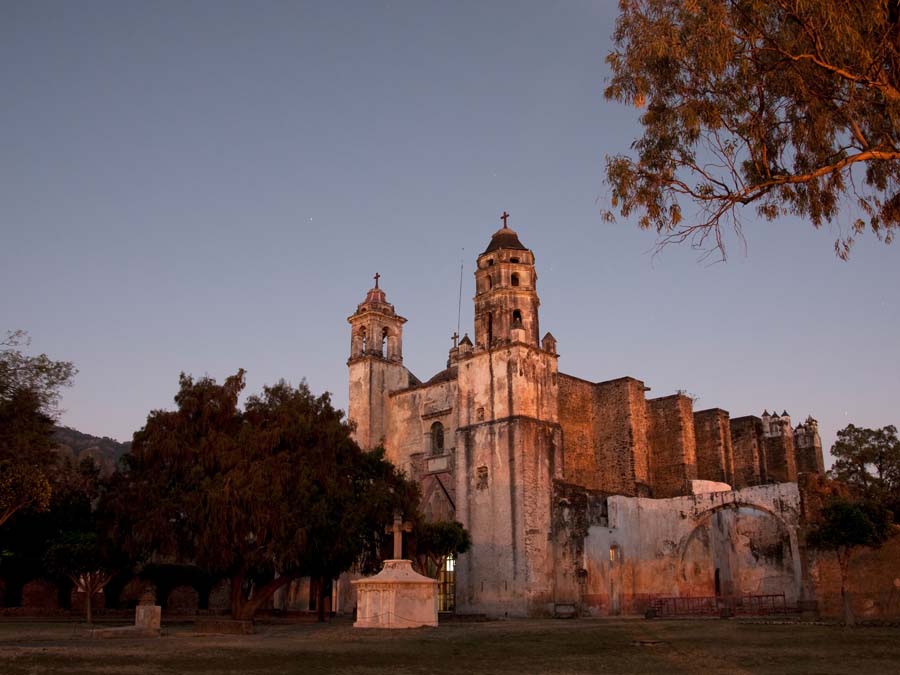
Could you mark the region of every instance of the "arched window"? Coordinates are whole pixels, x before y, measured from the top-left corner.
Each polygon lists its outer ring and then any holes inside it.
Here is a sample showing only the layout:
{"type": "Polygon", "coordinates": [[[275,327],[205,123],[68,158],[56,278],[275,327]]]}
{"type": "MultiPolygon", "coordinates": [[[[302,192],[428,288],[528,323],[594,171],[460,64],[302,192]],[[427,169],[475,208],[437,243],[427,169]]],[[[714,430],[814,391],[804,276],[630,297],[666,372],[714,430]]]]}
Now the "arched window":
{"type": "Polygon", "coordinates": [[[431,449],[433,454],[442,454],[444,451],[444,426],[439,422],[434,422],[431,427],[431,449]]]}
{"type": "Polygon", "coordinates": [[[361,347],[361,353],[365,355],[367,348],[367,332],[365,327],[361,327],[359,332],[361,347]]]}
{"type": "Polygon", "coordinates": [[[516,264],[520,262],[520,259],[516,257],[511,257],[510,259],[510,263],[514,263],[516,264]]]}
{"type": "Polygon", "coordinates": [[[492,278],[489,274],[487,277],[487,288],[490,289],[491,289],[493,285],[492,278]]]}
{"type": "Polygon", "coordinates": [[[511,275],[511,285],[515,287],[519,286],[520,285],[519,276],[516,272],[511,275]]]}
{"type": "Polygon", "coordinates": [[[487,348],[490,349],[492,345],[493,341],[493,318],[492,313],[488,313],[487,320],[487,348]]]}
{"type": "Polygon", "coordinates": [[[388,332],[388,328],[382,328],[382,333],[380,349],[382,358],[387,358],[387,350],[388,332]]]}
{"type": "Polygon", "coordinates": [[[522,328],[522,315],[520,310],[516,309],[517,310],[513,310],[512,317],[512,323],[514,328],[522,328]]]}

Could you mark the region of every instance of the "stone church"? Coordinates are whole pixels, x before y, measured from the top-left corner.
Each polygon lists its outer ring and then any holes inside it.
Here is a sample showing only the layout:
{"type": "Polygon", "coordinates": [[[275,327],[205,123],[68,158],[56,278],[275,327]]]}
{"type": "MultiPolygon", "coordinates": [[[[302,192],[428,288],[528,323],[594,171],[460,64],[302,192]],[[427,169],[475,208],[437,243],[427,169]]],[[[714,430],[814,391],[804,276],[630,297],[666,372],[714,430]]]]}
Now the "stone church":
{"type": "Polygon", "coordinates": [[[585,615],[641,611],[652,597],[782,595],[791,603],[804,598],[803,562],[797,532],[800,504],[797,475],[824,471],[822,448],[814,418],[794,427],[787,412],[733,418],[720,407],[694,412],[692,399],[682,393],[650,399],[643,381],[627,376],[596,383],[559,371],[556,339],[549,331],[541,335],[535,257],[506,222],[476,259],[473,336],[466,335],[451,348],[446,368],[423,382],[404,367],[402,331],[405,320],[389,302],[378,280],[350,317],[349,414],[362,448],[385,447],[389,459],[421,484],[424,511],[429,517],[459,520],[471,533],[473,548],[442,573],[442,607],[494,616],[542,616],[570,607],[585,615]]]}

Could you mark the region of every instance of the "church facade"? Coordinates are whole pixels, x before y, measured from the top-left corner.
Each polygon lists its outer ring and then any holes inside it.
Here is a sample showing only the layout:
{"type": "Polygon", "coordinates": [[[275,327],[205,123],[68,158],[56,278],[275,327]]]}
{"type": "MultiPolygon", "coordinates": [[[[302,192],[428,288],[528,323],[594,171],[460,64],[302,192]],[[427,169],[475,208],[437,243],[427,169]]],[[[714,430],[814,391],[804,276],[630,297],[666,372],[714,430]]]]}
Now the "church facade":
{"type": "Polygon", "coordinates": [[[801,553],[796,534],[800,502],[796,482],[799,473],[823,472],[823,454],[814,418],[794,427],[787,412],[733,418],[722,408],[694,411],[692,399],[682,393],[650,399],[643,381],[628,376],[595,383],[559,371],[556,339],[548,332],[541,336],[535,258],[505,221],[476,260],[474,330],[451,348],[446,368],[422,382],[403,365],[402,318],[377,282],[350,317],[349,415],[362,448],[385,447],[389,459],[421,484],[424,513],[433,518],[459,520],[469,531],[474,545],[455,566],[455,604],[457,611],[502,616],[550,615],[569,605],[581,613],[606,614],[640,610],[651,597],[780,593],[795,601],[804,596],[801,553]]]}

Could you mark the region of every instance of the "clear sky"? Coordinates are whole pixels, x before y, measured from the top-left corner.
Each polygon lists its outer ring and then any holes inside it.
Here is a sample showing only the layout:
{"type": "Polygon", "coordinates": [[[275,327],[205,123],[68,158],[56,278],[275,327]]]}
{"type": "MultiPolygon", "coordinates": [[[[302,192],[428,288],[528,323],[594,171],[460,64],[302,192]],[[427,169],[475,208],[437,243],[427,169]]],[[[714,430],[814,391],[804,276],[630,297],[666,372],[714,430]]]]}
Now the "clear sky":
{"type": "Polygon", "coordinates": [[[615,12],[614,2],[121,2],[6,0],[0,7],[0,330],[28,329],[35,350],[77,363],[76,386],[65,393],[63,423],[89,433],[128,440],[153,408],[171,407],[180,371],[223,378],[243,366],[251,393],[281,377],[332,392],[339,407],[346,407],[347,320],[379,271],[388,298],[405,317],[404,357],[411,370],[423,380],[444,367],[456,323],[460,262],[464,263],[462,328],[471,331],[474,257],[486,246],[503,210],[537,260],[542,328],[558,338],[561,371],[597,381],[627,375],[643,379],[656,397],[682,389],[699,398],[695,408],[724,407],[735,416],[787,408],[797,423],[811,413],[820,420],[826,449],[842,426],[900,424],[898,249],[864,237],[846,264],[832,254],[836,233],[793,220],[759,224],[747,214],[747,251],[732,240],[728,263],[707,266],[687,247],[649,255],[656,238],[629,222],[603,223],[599,215],[609,199],[602,181],[604,155],[625,151],[638,132],[636,110],[604,101],[605,63],[615,12]]]}

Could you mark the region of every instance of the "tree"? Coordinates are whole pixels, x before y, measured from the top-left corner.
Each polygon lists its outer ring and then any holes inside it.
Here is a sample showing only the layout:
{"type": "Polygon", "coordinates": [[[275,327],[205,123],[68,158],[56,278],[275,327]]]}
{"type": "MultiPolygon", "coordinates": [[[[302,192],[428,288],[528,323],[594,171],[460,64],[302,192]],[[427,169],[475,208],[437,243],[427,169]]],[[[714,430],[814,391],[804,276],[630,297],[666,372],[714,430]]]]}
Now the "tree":
{"type": "Polygon", "coordinates": [[[103,590],[113,577],[118,568],[118,562],[114,544],[96,531],[84,530],[66,532],[51,544],[43,557],[47,570],[56,576],[67,577],[73,584],[76,590],[84,594],[86,618],[87,624],[92,624],[92,606],[93,596],[103,590]]]}
{"type": "Polygon", "coordinates": [[[891,533],[891,513],[879,505],[868,503],[857,503],[841,498],[835,498],[822,509],[818,521],[807,534],[806,540],[808,545],[820,550],[833,552],[839,564],[844,622],[849,625],[853,623],[853,616],[847,586],[850,559],[854,550],[861,547],[878,548],[891,533]]]}
{"type": "Polygon", "coordinates": [[[29,508],[37,510],[46,509],[50,501],[52,476],[56,459],[52,438],[54,417],[58,414],[58,404],[61,388],[70,385],[77,371],[71,363],[51,360],[44,354],[34,357],[23,354],[19,347],[29,345],[27,334],[22,331],[9,332],[0,345],[0,528],[16,513],[29,508]]]}
{"type": "Polygon", "coordinates": [[[0,344],[0,400],[8,400],[13,398],[17,392],[30,391],[37,398],[40,411],[52,419],[58,418],[59,410],[60,390],[71,385],[78,371],[70,361],[53,361],[45,354],[34,356],[26,356],[20,348],[29,346],[31,341],[25,330],[8,331],[6,338],[0,344]]]}
{"type": "Polygon", "coordinates": [[[893,511],[895,520],[900,521],[900,443],[895,426],[889,425],[879,429],[872,429],[857,427],[851,424],[838,432],[836,441],[831,449],[831,454],[836,460],[830,472],[830,476],[847,484],[864,500],[880,503],[893,511]]]}
{"type": "Polygon", "coordinates": [[[413,537],[416,563],[420,573],[437,578],[450,556],[456,557],[470,549],[471,545],[471,539],[469,534],[462,524],[456,521],[437,521],[433,522],[418,522],[414,530],[413,537]]]}
{"type": "Polygon", "coordinates": [[[846,260],[855,237],[868,228],[887,244],[900,224],[900,3],[896,0],[622,0],[613,37],[615,48],[606,58],[613,73],[605,97],[646,109],[640,119],[644,134],[632,146],[637,156],[618,155],[607,158],[606,177],[612,193],[612,204],[624,217],[639,213],[639,227],[657,230],[661,244],[689,241],[696,246],[725,255],[722,225],[731,224],[740,236],[743,206],[755,206],[757,214],[769,221],[790,213],[809,220],[817,228],[844,215],[849,225],[835,244],[836,255],[846,260]],[[682,212],[690,204],[698,213],[682,212]]]}
{"type": "Polygon", "coordinates": [[[293,389],[283,381],[248,399],[242,412],[237,403],[244,386],[244,371],[240,371],[220,385],[210,378],[193,379],[182,374],[174,411],[152,411],[145,426],[137,432],[114,491],[118,533],[132,555],[158,554],[192,562],[210,575],[230,578],[232,617],[247,620],[280,588],[301,575],[331,578],[350,568],[397,508],[409,508],[418,497],[417,490],[377,453],[364,453],[352,439],[342,412],[333,408],[328,395],[314,397],[305,384],[293,389]]]}

